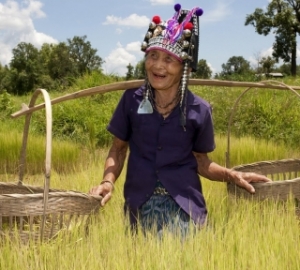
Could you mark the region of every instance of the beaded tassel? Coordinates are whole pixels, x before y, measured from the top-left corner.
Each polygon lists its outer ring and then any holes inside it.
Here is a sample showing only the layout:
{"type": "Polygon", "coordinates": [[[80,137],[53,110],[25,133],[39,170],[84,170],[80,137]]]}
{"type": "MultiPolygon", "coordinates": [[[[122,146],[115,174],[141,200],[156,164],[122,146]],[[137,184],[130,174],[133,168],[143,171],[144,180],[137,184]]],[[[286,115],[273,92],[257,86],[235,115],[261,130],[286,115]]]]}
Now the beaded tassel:
{"type": "Polygon", "coordinates": [[[187,106],[186,101],[187,95],[185,94],[187,86],[187,84],[189,76],[188,70],[189,68],[189,63],[187,62],[185,62],[183,71],[181,87],[181,96],[180,105],[181,113],[180,122],[185,132],[186,130],[186,104],[187,106]]]}
{"type": "Polygon", "coordinates": [[[187,87],[188,77],[189,77],[188,74],[188,70],[189,66],[188,62],[186,62],[184,63],[182,79],[181,90],[181,94],[180,107],[182,107],[184,97],[186,88],[187,87]]]}

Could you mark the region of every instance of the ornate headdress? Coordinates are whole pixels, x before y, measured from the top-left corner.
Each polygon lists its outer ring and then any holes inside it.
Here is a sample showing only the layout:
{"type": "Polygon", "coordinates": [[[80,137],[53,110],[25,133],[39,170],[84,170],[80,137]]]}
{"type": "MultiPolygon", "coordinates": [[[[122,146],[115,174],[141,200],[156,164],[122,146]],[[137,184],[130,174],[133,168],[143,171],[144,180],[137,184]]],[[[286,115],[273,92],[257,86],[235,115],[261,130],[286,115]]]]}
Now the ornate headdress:
{"type": "MultiPolygon", "coordinates": [[[[203,9],[196,7],[191,10],[182,10],[180,4],[174,5],[175,13],[171,19],[164,21],[158,16],[153,17],[141,46],[142,51],[146,52],[146,53],[152,50],[161,50],[170,54],[183,63],[184,68],[181,83],[181,98],[180,103],[181,109],[186,89],[189,73],[189,68],[191,68],[193,72],[196,71],[198,62],[199,34],[199,18],[203,13],[203,9]]],[[[152,107],[148,100],[149,93],[147,91],[144,99],[139,108],[139,113],[152,113],[152,107]]],[[[185,126],[185,112],[183,112],[182,125],[185,126]]]]}
{"type": "Polygon", "coordinates": [[[153,17],[141,47],[142,51],[147,52],[154,49],[162,50],[171,54],[180,61],[189,62],[193,72],[196,71],[197,67],[198,59],[199,37],[199,21],[198,17],[203,14],[203,9],[196,7],[191,10],[182,10],[180,4],[174,5],[175,12],[174,16],[165,22],[158,16],[153,17]]]}

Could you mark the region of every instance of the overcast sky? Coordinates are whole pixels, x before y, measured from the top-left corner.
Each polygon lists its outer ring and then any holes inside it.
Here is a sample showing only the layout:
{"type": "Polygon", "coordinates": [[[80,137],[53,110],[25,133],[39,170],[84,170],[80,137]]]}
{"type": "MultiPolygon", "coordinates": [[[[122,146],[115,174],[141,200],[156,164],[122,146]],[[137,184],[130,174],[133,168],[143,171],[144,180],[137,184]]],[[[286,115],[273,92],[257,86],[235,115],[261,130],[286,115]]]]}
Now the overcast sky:
{"type": "Polygon", "coordinates": [[[105,62],[103,69],[108,74],[125,75],[127,66],[130,62],[133,66],[144,57],[140,50],[140,46],[149,24],[153,16],[157,15],[166,20],[174,15],[174,4],[181,3],[183,9],[190,9],[196,6],[201,7],[205,12],[200,18],[200,38],[199,59],[205,59],[214,72],[220,72],[222,64],[227,62],[231,56],[242,56],[255,66],[257,57],[271,55],[274,38],[272,34],[266,37],[257,34],[253,26],[244,26],[246,15],[254,12],[256,8],[265,8],[268,4],[269,0],[221,0],[199,1],[192,0],[177,2],[170,0],[56,0],[0,0],[0,63],[9,65],[12,55],[12,50],[19,42],[29,42],[39,48],[44,43],[53,43],[64,42],[75,36],[87,36],[87,40],[91,42],[92,47],[97,49],[99,55],[105,62]]]}

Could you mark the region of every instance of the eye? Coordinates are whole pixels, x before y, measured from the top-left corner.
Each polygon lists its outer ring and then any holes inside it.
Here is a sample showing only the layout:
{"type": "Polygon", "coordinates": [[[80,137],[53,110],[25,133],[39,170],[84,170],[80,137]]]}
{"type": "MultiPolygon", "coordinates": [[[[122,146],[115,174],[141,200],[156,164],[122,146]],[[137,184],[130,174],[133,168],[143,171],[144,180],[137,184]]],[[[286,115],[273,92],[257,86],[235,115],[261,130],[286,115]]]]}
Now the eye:
{"type": "Polygon", "coordinates": [[[165,62],[168,63],[172,63],[176,61],[176,59],[170,56],[168,56],[165,58],[165,62]]]}
{"type": "Polygon", "coordinates": [[[165,60],[168,64],[169,63],[173,62],[173,59],[170,57],[166,57],[165,60]]]}
{"type": "Polygon", "coordinates": [[[157,59],[157,53],[155,52],[150,52],[149,55],[150,58],[153,59],[157,59]]]}

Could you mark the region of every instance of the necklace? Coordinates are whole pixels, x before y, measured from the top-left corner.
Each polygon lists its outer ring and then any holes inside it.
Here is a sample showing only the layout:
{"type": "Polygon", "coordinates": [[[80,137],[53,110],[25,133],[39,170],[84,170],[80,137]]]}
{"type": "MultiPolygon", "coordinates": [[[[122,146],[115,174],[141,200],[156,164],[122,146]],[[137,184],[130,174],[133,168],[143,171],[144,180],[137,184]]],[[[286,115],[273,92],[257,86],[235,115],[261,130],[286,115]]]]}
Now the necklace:
{"type": "Polygon", "coordinates": [[[173,111],[178,104],[180,100],[180,91],[177,91],[177,92],[174,98],[170,102],[163,106],[159,104],[155,101],[155,99],[153,95],[152,89],[150,89],[149,94],[149,99],[151,103],[153,108],[161,115],[162,115],[164,119],[173,111]],[[171,106],[172,105],[173,105],[171,108],[165,111],[164,110],[171,106]]]}
{"type": "Polygon", "coordinates": [[[179,92],[178,90],[175,96],[170,102],[165,105],[160,105],[154,98],[154,102],[156,106],[162,109],[165,109],[170,106],[174,103],[178,101],[179,97],[179,92]]]}
{"type": "Polygon", "coordinates": [[[155,99],[153,95],[153,93],[152,88],[149,92],[149,97],[153,104],[157,107],[163,109],[165,109],[170,106],[174,103],[176,102],[177,103],[179,99],[180,93],[180,91],[177,91],[177,92],[173,99],[168,103],[164,105],[159,104],[155,99]]]}

